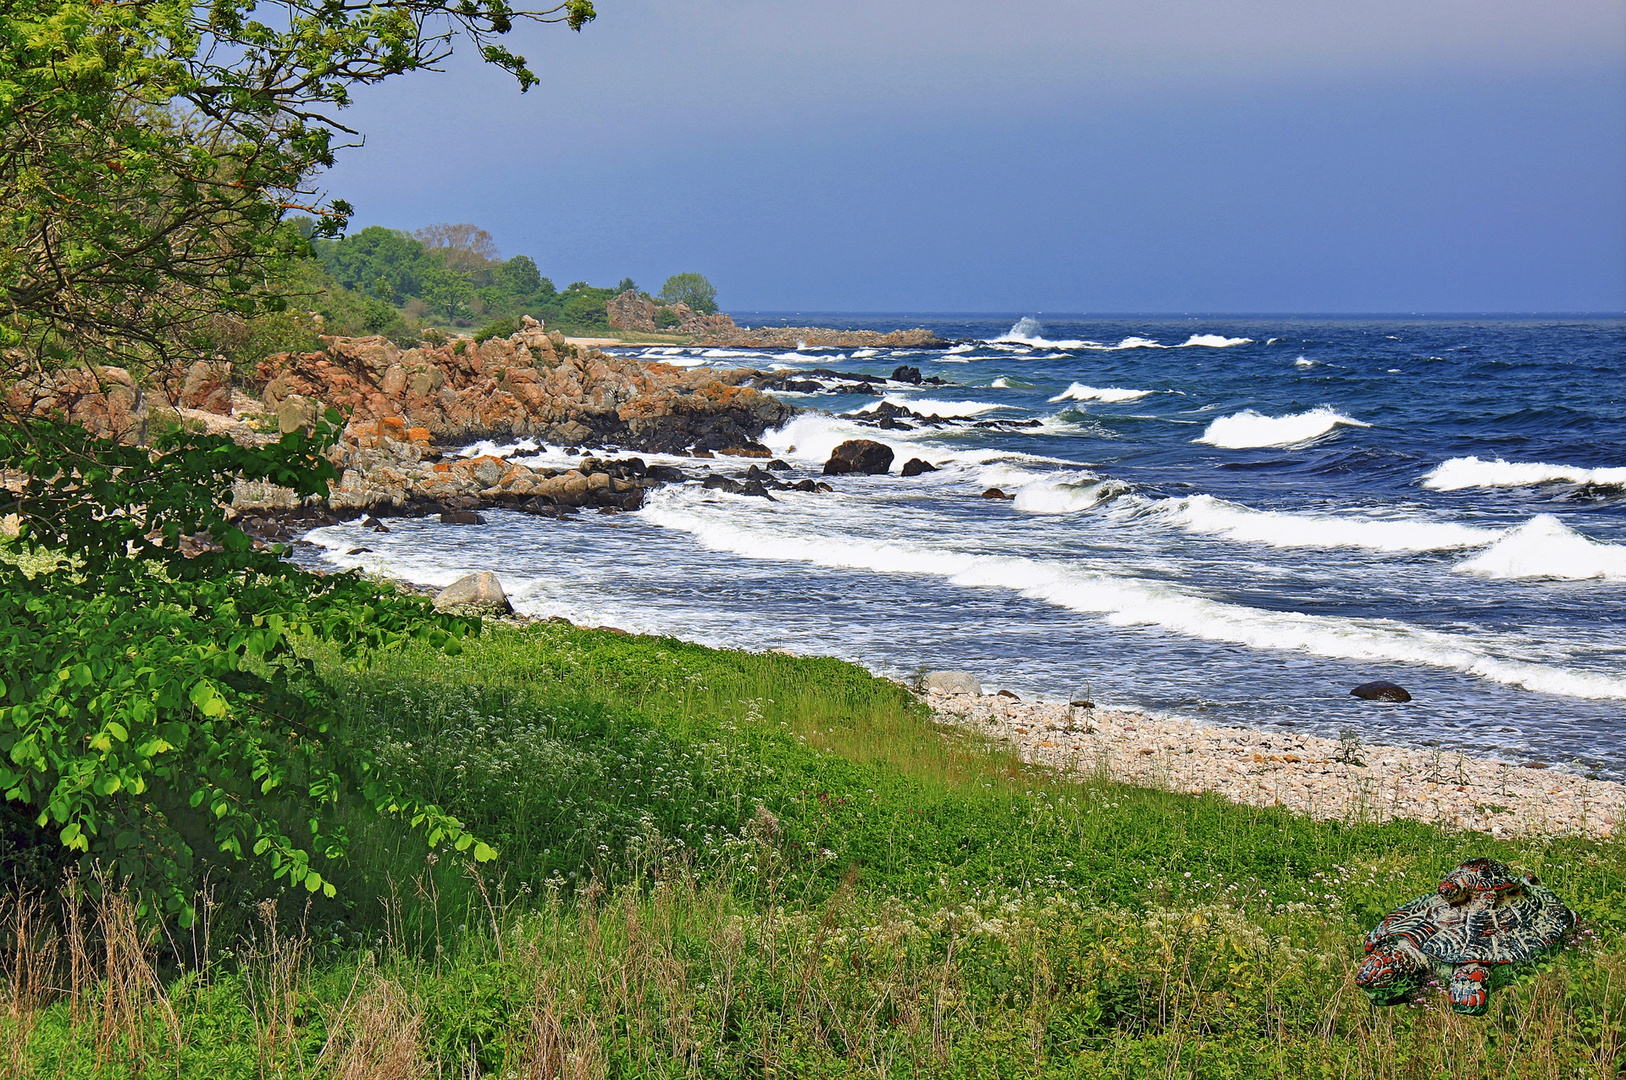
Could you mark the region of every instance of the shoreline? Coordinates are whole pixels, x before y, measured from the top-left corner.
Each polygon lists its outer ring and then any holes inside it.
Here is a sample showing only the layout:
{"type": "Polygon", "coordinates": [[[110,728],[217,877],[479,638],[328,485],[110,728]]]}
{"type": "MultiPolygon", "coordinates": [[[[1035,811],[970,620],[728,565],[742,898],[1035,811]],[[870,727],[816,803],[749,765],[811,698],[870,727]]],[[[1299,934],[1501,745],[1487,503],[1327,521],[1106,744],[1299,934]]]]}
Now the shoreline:
{"type": "Polygon", "coordinates": [[[1048,766],[1063,775],[1097,775],[1118,782],[1194,795],[1212,792],[1238,804],[1279,807],[1317,819],[1378,823],[1403,818],[1455,830],[1483,832],[1497,838],[1579,834],[1600,841],[1616,834],[1626,812],[1626,784],[1443,751],[1373,744],[1347,744],[1305,733],[1206,725],[1186,720],[1160,720],[1132,709],[1074,708],[1065,702],[1025,701],[998,694],[975,696],[930,690],[923,697],[941,724],[1008,741],[1026,763],[1048,766]]]}

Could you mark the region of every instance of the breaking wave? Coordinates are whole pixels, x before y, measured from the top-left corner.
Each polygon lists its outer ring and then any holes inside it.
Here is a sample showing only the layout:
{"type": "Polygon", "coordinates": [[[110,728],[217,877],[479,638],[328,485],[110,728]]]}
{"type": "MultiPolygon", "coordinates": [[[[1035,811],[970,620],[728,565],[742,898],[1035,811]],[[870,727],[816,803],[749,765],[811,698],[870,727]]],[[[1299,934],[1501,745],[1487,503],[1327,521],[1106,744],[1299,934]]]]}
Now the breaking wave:
{"type": "Polygon", "coordinates": [[[827,520],[743,514],[707,504],[698,490],[668,488],[655,493],[642,513],[651,523],[688,533],[704,547],[750,558],[797,561],[831,568],[938,577],[962,588],[1001,588],[1041,602],[1100,617],[1113,626],[1150,626],[1198,639],[1341,659],[1422,664],[1539,692],[1592,699],[1626,700],[1626,678],[1497,656],[1467,636],[1431,630],[1384,618],[1360,618],[1263,609],[1186,593],[1175,585],[1132,576],[1074,567],[1058,560],[976,554],[955,549],[950,542],[869,541],[819,527],[827,520]]]}
{"type": "Polygon", "coordinates": [[[1038,514],[1067,514],[1089,509],[1129,491],[1128,485],[1114,479],[1104,479],[1092,473],[1061,473],[1035,478],[1017,491],[1013,506],[1019,512],[1038,514]]]}
{"type": "Polygon", "coordinates": [[[1532,486],[1551,483],[1587,484],[1614,487],[1626,487],[1626,467],[1604,468],[1586,468],[1540,463],[1510,462],[1501,459],[1485,460],[1470,456],[1448,459],[1423,477],[1422,486],[1433,490],[1450,491],[1472,488],[1486,488],[1532,486]]]}
{"type": "Polygon", "coordinates": [[[1483,552],[1458,564],[1454,570],[1480,577],[1501,579],[1626,580],[1626,547],[1597,542],[1570,529],[1552,515],[1542,514],[1508,532],[1483,552]]]}
{"type": "Polygon", "coordinates": [[[1312,441],[1340,426],[1370,427],[1370,425],[1341,414],[1329,407],[1323,406],[1301,413],[1270,417],[1251,409],[1212,421],[1196,442],[1229,449],[1291,446],[1312,441]]]}
{"type": "Polygon", "coordinates": [[[1070,400],[1081,401],[1094,400],[1110,403],[1133,401],[1152,394],[1154,391],[1113,388],[1096,388],[1075,381],[1062,393],[1048,399],[1051,404],[1070,400]]]}

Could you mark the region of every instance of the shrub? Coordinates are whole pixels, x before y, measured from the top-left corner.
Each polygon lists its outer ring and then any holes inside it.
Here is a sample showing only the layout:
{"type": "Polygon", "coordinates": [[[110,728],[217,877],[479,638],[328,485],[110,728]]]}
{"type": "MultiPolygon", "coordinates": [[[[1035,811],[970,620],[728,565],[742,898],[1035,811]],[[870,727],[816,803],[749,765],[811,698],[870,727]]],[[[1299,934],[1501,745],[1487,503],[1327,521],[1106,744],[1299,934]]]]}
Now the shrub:
{"type": "Polygon", "coordinates": [[[493,322],[475,333],[474,339],[477,344],[493,338],[504,338],[518,332],[520,328],[520,321],[516,318],[509,318],[493,322]]]}
{"type": "Polygon", "coordinates": [[[663,329],[675,327],[681,325],[681,318],[672,307],[662,307],[657,312],[655,319],[655,324],[658,329],[663,329]]]}

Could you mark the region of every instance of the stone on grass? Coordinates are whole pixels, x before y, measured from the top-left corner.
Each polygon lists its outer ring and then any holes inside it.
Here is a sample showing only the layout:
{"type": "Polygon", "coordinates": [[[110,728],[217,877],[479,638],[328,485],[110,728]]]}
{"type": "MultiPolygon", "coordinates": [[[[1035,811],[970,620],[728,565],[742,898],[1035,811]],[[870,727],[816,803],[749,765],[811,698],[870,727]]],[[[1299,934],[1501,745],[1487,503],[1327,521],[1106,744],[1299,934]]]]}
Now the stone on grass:
{"type": "Polygon", "coordinates": [[[982,692],[980,681],[974,676],[967,672],[951,670],[941,670],[926,673],[922,680],[922,687],[929,691],[933,690],[949,694],[964,694],[980,696],[982,692]]]}
{"type": "Polygon", "coordinates": [[[508,614],[513,610],[495,573],[486,571],[466,575],[448,586],[434,597],[434,606],[441,610],[453,608],[472,608],[508,614]]]}

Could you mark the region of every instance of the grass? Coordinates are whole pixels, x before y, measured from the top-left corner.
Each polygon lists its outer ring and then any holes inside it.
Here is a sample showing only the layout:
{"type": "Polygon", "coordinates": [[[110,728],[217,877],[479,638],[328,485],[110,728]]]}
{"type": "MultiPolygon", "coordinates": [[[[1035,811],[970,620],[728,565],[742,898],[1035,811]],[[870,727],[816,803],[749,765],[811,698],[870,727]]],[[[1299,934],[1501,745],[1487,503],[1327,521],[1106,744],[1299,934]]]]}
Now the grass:
{"type": "MultiPolygon", "coordinates": [[[[417,649],[383,658],[367,671],[327,670],[334,702],[366,720],[388,768],[411,776],[503,851],[495,872],[432,856],[391,825],[358,818],[340,905],[306,907],[303,896],[221,915],[214,951],[153,940],[89,962],[45,992],[17,976],[84,949],[27,904],[11,903],[12,981],[0,1052],[16,1077],[161,1075],[326,1077],[893,1076],[1616,1076],[1626,1019],[1626,863],[1622,844],[1565,839],[1496,840],[1404,822],[1354,825],[1025,768],[1005,747],[937,729],[906,690],[839,661],[725,651],[557,624],[491,630],[456,658],[417,649]],[[1431,992],[1409,1006],[1374,1010],[1350,982],[1361,933],[1395,904],[1424,892],[1461,859],[1484,853],[1540,873],[1584,918],[1582,942],[1495,995],[1487,1018],[1458,1018],[1431,992]],[[132,955],[167,978],[138,979],[132,955]]],[[[96,926],[124,927],[116,906],[92,914],[96,926]]],[[[135,940],[91,928],[84,941],[135,940]]]]}

